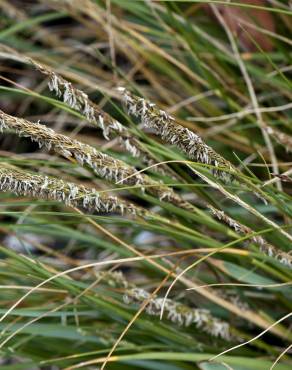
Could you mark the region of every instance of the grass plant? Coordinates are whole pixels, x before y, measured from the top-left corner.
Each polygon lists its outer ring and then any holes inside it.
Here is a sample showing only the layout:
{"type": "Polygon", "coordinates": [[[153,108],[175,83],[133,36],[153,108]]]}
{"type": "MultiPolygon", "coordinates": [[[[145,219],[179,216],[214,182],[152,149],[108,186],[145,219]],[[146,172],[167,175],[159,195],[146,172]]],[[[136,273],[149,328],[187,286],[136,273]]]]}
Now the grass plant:
{"type": "Polygon", "coordinates": [[[79,0],[1,0],[0,5],[0,206],[0,370],[140,369],[183,370],[193,369],[210,370],[291,370],[292,223],[291,176],[292,127],[291,122],[291,6],[289,1],[227,1],[79,0]]]}

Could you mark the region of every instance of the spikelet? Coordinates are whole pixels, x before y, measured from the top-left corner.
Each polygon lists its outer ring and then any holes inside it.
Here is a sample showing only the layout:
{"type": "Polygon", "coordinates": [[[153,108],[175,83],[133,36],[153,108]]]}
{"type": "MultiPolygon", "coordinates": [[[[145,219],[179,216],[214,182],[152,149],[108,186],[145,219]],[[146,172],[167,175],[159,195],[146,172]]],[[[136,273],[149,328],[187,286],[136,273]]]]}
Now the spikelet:
{"type": "Polygon", "coordinates": [[[105,195],[96,191],[96,189],[89,189],[83,186],[46,176],[33,174],[18,169],[14,167],[10,168],[2,164],[0,171],[0,191],[13,193],[19,196],[28,196],[33,198],[51,200],[63,203],[69,206],[81,208],[90,211],[109,213],[126,214],[143,217],[147,215],[147,211],[132,204],[124,201],[116,197],[105,195]]]}
{"type": "MultiPolygon", "coordinates": [[[[264,254],[268,256],[277,260],[277,261],[290,268],[292,268],[292,255],[278,249],[267,242],[259,235],[255,235],[250,238],[252,242],[260,246],[260,251],[264,254]]],[[[209,205],[208,206],[212,213],[218,220],[222,221],[233,229],[238,233],[244,235],[248,235],[253,233],[252,229],[242,224],[225,214],[224,211],[220,211],[209,205]]]]}
{"type": "Polygon", "coordinates": [[[227,181],[233,177],[229,172],[233,172],[234,168],[231,163],[226,160],[214,151],[213,149],[206,145],[200,137],[190,130],[178,124],[173,117],[169,115],[164,111],[158,108],[155,104],[134,95],[124,88],[122,87],[117,89],[122,93],[123,99],[128,111],[128,113],[140,118],[144,126],[151,128],[165,141],[170,144],[176,146],[190,158],[201,163],[214,166],[213,174],[227,181]],[[228,171],[224,172],[224,167],[228,171]]]}
{"type": "MultiPolygon", "coordinates": [[[[209,310],[203,309],[191,308],[183,304],[177,302],[171,299],[166,299],[164,306],[164,311],[166,314],[167,319],[180,326],[189,326],[194,324],[198,329],[209,334],[209,335],[229,341],[236,339],[231,333],[229,324],[213,316],[212,315],[209,310]]],[[[124,295],[124,301],[126,304],[137,303],[141,303],[147,299],[149,302],[146,307],[145,310],[149,315],[158,316],[160,315],[164,300],[163,298],[155,297],[150,298],[151,296],[148,292],[140,288],[134,288],[126,291],[124,295]]]]}
{"type": "Polygon", "coordinates": [[[53,150],[67,158],[74,157],[81,166],[86,165],[92,169],[97,175],[111,182],[129,185],[130,186],[139,186],[146,191],[162,200],[168,201],[179,207],[183,208],[187,210],[193,211],[192,205],[186,202],[181,198],[171,189],[156,181],[154,181],[148,176],[144,174],[139,174],[135,168],[129,165],[124,162],[99,151],[89,145],[85,144],[61,134],[56,133],[55,131],[43,125],[9,115],[0,110],[0,132],[7,130],[13,130],[18,136],[28,137],[33,141],[37,142],[40,147],[44,147],[48,150],[53,150]]]}

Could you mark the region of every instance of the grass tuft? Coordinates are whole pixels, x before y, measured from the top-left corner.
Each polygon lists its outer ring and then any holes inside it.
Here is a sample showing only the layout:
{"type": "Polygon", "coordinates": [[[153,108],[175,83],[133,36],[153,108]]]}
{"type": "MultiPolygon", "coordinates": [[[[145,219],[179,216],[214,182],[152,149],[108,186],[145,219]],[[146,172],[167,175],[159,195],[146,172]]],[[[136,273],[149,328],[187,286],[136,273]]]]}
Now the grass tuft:
{"type": "Polygon", "coordinates": [[[291,164],[292,137],[291,122],[291,7],[288,0],[210,1],[56,0],[1,0],[0,5],[0,93],[0,336],[0,370],[144,369],[183,370],[193,369],[288,370],[292,367],[291,350],[292,237],[291,164]]]}

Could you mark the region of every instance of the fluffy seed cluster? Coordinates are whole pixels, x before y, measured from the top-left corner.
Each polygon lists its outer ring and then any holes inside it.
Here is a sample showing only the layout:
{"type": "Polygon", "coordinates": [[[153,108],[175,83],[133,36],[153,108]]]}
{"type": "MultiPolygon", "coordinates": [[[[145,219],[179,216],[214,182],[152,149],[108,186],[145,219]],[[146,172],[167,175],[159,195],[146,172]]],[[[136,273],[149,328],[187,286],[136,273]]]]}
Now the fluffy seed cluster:
{"type": "MultiPolygon", "coordinates": [[[[252,242],[253,242],[260,246],[260,251],[266,255],[275,259],[279,262],[288,267],[292,269],[292,255],[278,249],[265,241],[265,239],[258,235],[255,235],[250,238],[252,242]]],[[[252,229],[244,225],[233,219],[224,213],[224,211],[220,211],[216,209],[209,205],[209,208],[214,216],[219,220],[223,222],[232,228],[238,233],[244,235],[248,235],[253,233],[252,229]]]]}
{"type": "Polygon", "coordinates": [[[63,101],[73,108],[83,113],[87,119],[91,121],[94,120],[94,111],[92,107],[89,103],[88,95],[79,90],[73,88],[72,83],[62,80],[54,72],[50,72],[50,80],[48,84],[49,89],[54,92],[59,97],[63,97],[63,101]]]}
{"type": "Polygon", "coordinates": [[[218,154],[211,148],[205,144],[201,138],[193,132],[175,122],[175,119],[164,111],[156,107],[156,105],[132,94],[123,87],[117,89],[122,93],[128,113],[140,118],[144,126],[153,129],[163,140],[172,145],[176,146],[190,158],[201,163],[214,166],[213,173],[224,180],[229,180],[233,177],[228,173],[233,171],[233,165],[218,154]],[[224,169],[230,171],[225,173],[224,169]]]}
{"type": "MultiPolygon", "coordinates": [[[[170,299],[166,299],[164,307],[164,311],[169,320],[181,326],[189,326],[193,324],[199,329],[213,336],[229,341],[234,338],[230,332],[230,327],[228,323],[212,316],[208,310],[202,309],[191,308],[187,306],[170,299]]],[[[163,298],[155,297],[150,299],[151,295],[143,289],[138,288],[134,288],[127,291],[124,295],[124,301],[126,304],[135,303],[141,303],[146,300],[150,300],[145,309],[148,314],[156,316],[160,315],[163,303],[163,298]]]]}
{"type": "Polygon", "coordinates": [[[146,188],[148,192],[156,196],[161,200],[165,199],[182,208],[190,209],[191,205],[185,202],[168,187],[153,180],[146,175],[137,173],[137,170],[133,167],[128,165],[124,162],[99,151],[89,145],[85,144],[61,134],[56,133],[55,131],[45,126],[38,123],[33,123],[29,121],[11,116],[0,110],[0,132],[7,130],[11,130],[20,136],[27,137],[39,144],[39,147],[44,147],[48,150],[53,150],[67,158],[74,157],[81,166],[85,164],[89,167],[99,176],[111,182],[126,184],[130,186],[141,186],[142,189],[146,188]]]}
{"type": "MultiPolygon", "coordinates": [[[[43,74],[49,77],[50,81],[48,85],[49,89],[53,92],[72,108],[79,111],[86,117],[88,121],[101,129],[106,140],[109,140],[116,137],[121,145],[135,158],[140,158],[142,162],[149,166],[153,166],[156,162],[135,137],[131,133],[126,127],[106,113],[100,110],[88,97],[84,92],[78,89],[71,83],[50,69],[30,58],[26,58],[31,64],[43,74]]],[[[160,167],[154,167],[154,171],[160,172],[165,175],[167,171],[160,167]]]]}
{"type": "Polygon", "coordinates": [[[122,214],[126,213],[131,215],[144,216],[146,211],[137,207],[118,198],[117,197],[109,196],[99,193],[94,189],[88,189],[81,185],[77,185],[74,183],[67,182],[54,178],[46,176],[31,174],[15,168],[16,167],[10,168],[3,166],[0,169],[0,190],[13,193],[19,196],[27,196],[39,199],[43,199],[57,201],[73,207],[83,208],[89,211],[94,211],[104,213],[115,213],[122,214]]]}

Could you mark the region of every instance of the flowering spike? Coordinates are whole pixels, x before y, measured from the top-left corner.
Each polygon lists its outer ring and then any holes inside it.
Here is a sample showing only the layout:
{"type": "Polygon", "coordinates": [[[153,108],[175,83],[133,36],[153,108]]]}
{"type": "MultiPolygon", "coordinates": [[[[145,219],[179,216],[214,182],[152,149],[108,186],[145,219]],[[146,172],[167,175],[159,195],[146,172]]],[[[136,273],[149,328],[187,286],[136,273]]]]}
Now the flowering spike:
{"type": "Polygon", "coordinates": [[[231,180],[232,176],[229,172],[233,172],[234,170],[233,165],[222,157],[211,148],[205,144],[201,138],[193,132],[177,123],[173,117],[169,115],[164,111],[156,107],[156,105],[132,94],[124,88],[118,88],[118,90],[123,96],[124,101],[129,113],[140,118],[144,126],[154,129],[155,133],[160,136],[165,141],[172,145],[176,146],[186,154],[189,158],[205,164],[214,166],[213,173],[224,180],[231,180]]]}
{"type": "MultiPolygon", "coordinates": [[[[209,310],[204,309],[192,308],[170,299],[166,299],[164,306],[164,311],[166,314],[167,319],[180,326],[189,326],[193,324],[199,329],[213,336],[229,341],[236,339],[231,333],[229,324],[213,316],[212,315],[209,310]]],[[[124,295],[124,301],[126,304],[137,303],[141,303],[148,299],[148,303],[144,311],[150,315],[159,316],[165,299],[157,297],[152,297],[146,290],[139,288],[131,288],[133,289],[128,289],[124,295]]]]}
{"type": "Polygon", "coordinates": [[[73,207],[83,208],[89,211],[93,211],[105,213],[114,213],[123,214],[124,212],[131,215],[145,217],[148,212],[132,204],[124,201],[116,197],[106,195],[99,193],[94,189],[89,189],[83,186],[42,175],[31,174],[14,167],[10,168],[2,165],[0,169],[0,190],[13,193],[20,196],[28,196],[34,198],[51,200],[60,202],[73,207]]]}

